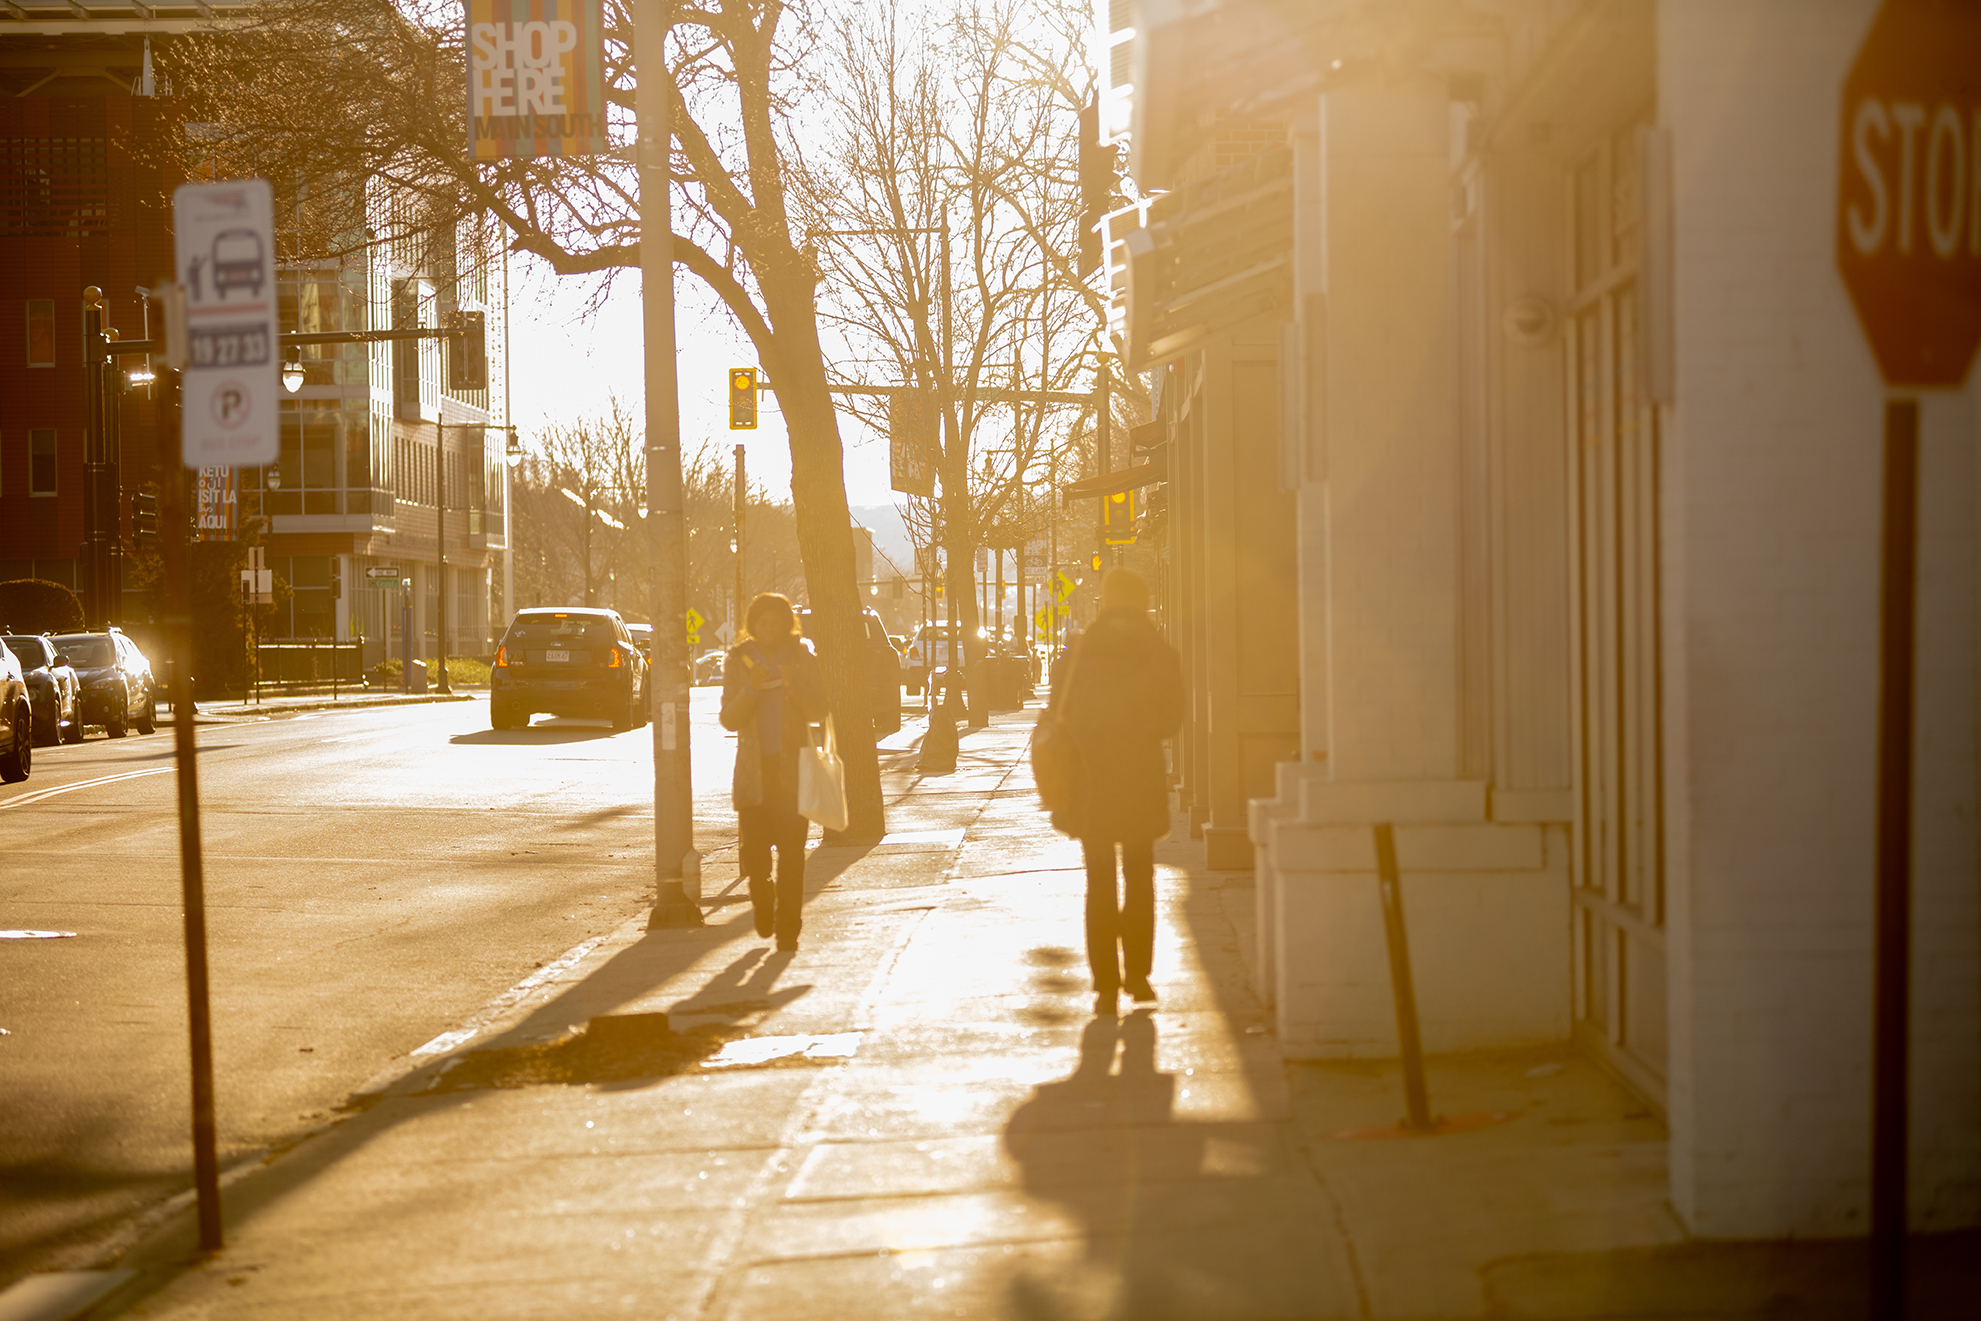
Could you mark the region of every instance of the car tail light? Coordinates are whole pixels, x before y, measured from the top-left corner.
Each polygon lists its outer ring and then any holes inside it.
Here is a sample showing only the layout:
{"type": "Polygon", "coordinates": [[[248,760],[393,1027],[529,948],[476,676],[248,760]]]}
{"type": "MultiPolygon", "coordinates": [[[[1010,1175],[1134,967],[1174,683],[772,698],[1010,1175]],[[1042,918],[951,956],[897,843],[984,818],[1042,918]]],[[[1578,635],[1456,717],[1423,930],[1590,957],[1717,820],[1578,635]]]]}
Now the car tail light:
{"type": "Polygon", "coordinates": [[[497,649],[499,650],[495,659],[494,665],[499,668],[507,667],[508,663],[506,659],[506,647],[497,649]]]}
{"type": "Polygon", "coordinates": [[[622,663],[621,651],[616,647],[610,647],[607,654],[607,668],[619,668],[622,663]]]}

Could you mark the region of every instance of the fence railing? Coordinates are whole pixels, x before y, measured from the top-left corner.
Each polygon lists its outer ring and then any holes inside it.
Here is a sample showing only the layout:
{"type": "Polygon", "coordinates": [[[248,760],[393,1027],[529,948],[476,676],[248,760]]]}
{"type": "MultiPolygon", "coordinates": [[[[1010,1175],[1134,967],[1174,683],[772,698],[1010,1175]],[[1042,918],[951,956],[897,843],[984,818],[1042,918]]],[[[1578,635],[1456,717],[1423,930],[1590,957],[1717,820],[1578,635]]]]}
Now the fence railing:
{"type": "Polygon", "coordinates": [[[342,684],[362,685],[364,676],[362,642],[358,640],[343,641],[320,639],[269,639],[260,641],[256,649],[256,664],[259,686],[275,686],[287,689],[330,686],[334,701],[342,684]]]}

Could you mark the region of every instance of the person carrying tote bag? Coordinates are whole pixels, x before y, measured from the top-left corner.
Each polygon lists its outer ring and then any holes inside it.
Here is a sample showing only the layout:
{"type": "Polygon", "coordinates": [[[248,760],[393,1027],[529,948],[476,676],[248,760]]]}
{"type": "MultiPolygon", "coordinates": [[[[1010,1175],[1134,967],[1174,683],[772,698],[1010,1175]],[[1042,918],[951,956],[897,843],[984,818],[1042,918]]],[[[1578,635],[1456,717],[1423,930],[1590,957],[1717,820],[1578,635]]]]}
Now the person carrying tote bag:
{"type": "Polygon", "coordinates": [[[1064,691],[1056,684],[1033,751],[1054,828],[1080,839],[1086,871],[1085,935],[1096,995],[1095,1014],[1114,1015],[1121,989],[1144,1004],[1156,1000],[1150,981],[1155,923],[1153,843],[1169,830],[1169,806],[1163,744],[1181,725],[1185,700],[1179,658],[1149,618],[1147,584],[1135,573],[1117,568],[1103,577],[1100,613],[1079,639],[1065,665],[1064,691]]]}
{"type": "Polygon", "coordinates": [[[823,723],[823,747],[813,744],[808,737],[807,745],[799,751],[798,810],[801,815],[829,832],[843,831],[850,820],[846,794],[844,764],[837,751],[836,734],[832,718],[828,714],[823,723]]]}
{"type": "Polygon", "coordinates": [[[799,633],[791,602],[781,594],[765,593],[753,598],[745,614],[745,639],[726,653],[720,723],[738,736],[731,798],[738,815],[740,856],[754,911],[755,929],[760,938],[775,937],[779,951],[797,950],[804,893],[804,861],[808,824],[798,805],[800,754],[809,750],[811,723],[827,718],[829,707],[821,665],[799,633]]]}

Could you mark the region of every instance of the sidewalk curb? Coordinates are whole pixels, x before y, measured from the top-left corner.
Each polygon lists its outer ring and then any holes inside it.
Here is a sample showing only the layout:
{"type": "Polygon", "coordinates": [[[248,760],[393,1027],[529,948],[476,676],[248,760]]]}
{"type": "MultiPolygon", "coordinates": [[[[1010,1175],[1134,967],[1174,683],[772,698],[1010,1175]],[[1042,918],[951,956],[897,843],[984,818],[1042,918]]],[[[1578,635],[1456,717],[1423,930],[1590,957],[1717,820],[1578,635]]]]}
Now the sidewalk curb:
{"type": "Polygon", "coordinates": [[[221,710],[212,708],[198,711],[195,724],[224,724],[253,719],[269,719],[291,714],[429,704],[462,702],[480,700],[481,693],[477,692],[413,695],[381,695],[335,700],[272,704],[246,709],[221,710]]]}

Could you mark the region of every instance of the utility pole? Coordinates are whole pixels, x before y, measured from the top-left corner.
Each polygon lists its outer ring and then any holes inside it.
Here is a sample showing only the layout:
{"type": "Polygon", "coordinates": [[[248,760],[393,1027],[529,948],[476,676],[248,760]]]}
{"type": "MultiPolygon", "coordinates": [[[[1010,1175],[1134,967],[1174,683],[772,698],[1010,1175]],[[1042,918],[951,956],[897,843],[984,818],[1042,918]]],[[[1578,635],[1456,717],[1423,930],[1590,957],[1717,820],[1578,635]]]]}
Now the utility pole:
{"type": "Polygon", "coordinates": [[[743,558],[745,546],[745,519],[747,503],[747,493],[745,463],[745,446],[740,442],[734,446],[733,511],[735,569],[734,602],[731,618],[731,646],[740,643],[746,602],[743,558]]]}
{"type": "Polygon", "coordinates": [[[637,0],[635,11],[636,110],[642,223],[640,234],[643,305],[647,484],[653,601],[653,700],[654,825],[656,896],[648,928],[702,926],[699,902],[688,897],[682,881],[691,877],[699,888],[700,858],[694,848],[685,591],[686,545],[679,428],[670,182],[672,83],[665,56],[670,10],[669,0],[637,0]]]}

